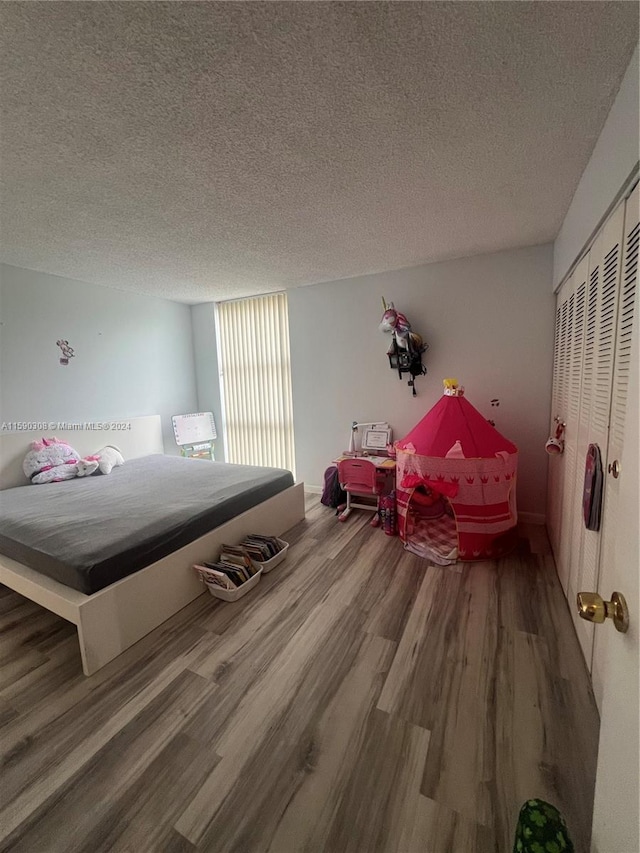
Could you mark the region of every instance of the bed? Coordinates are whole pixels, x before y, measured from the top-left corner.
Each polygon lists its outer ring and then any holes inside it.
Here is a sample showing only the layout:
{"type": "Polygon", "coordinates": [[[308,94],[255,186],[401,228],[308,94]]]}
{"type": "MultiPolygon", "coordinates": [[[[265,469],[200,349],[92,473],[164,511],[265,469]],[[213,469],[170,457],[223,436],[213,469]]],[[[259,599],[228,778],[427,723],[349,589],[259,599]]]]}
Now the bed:
{"type": "Polygon", "coordinates": [[[28,485],[20,467],[30,441],[43,435],[43,430],[0,435],[0,582],[77,626],[84,674],[91,675],[202,593],[204,589],[191,568],[192,564],[211,557],[222,542],[236,542],[251,531],[280,535],[304,517],[303,484],[294,484],[291,473],[276,469],[261,469],[164,456],[159,415],[126,421],[131,427],[121,432],[99,429],[78,431],[44,430],[69,442],[82,456],[110,443],[121,448],[127,463],[108,474],[40,486],[28,485]]]}

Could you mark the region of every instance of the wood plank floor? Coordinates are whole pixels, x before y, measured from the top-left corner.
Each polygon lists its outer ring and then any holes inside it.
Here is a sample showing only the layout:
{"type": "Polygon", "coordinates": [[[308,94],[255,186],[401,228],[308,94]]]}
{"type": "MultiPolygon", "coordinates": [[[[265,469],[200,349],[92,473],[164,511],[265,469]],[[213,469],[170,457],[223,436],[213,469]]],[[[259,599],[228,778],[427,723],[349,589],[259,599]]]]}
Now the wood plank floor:
{"type": "Polygon", "coordinates": [[[500,561],[437,568],[403,550],[400,541],[368,526],[369,515],[356,513],[343,525],[313,496],[308,496],[308,517],[286,536],[291,545],[287,559],[239,602],[223,603],[205,594],[93,677],[83,677],[74,627],[4,588],[0,596],[0,721],[2,764],[0,783],[0,850],[13,853],[125,851],[129,853],[303,853],[375,853],[482,853],[510,851],[519,807],[528,797],[543,797],[558,806],[567,819],[577,851],[588,851],[599,723],[587,674],[543,530],[521,527],[518,552],[500,561]]]}

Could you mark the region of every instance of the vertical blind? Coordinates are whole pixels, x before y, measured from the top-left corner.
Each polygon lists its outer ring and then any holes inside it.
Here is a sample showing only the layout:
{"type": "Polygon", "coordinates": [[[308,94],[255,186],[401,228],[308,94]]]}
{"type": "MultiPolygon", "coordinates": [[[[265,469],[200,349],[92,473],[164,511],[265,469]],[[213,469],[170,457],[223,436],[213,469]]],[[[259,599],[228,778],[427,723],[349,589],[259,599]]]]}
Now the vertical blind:
{"type": "Polygon", "coordinates": [[[228,462],[235,463],[279,467],[295,471],[287,297],[283,292],[260,297],[222,303],[217,305],[221,380],[224,402],[228,462]]]}

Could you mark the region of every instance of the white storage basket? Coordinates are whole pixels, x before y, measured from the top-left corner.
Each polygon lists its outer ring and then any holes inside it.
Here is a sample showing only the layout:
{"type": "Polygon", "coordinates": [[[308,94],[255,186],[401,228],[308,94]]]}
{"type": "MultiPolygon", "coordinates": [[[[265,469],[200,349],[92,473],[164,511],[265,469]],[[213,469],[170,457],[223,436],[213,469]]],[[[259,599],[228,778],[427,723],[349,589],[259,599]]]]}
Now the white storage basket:
{"type": "Polygon", "coordinates": [[[239,599],[256,586],[260,579],[262,572],[260,568],[250,579],[246,581],[240,586],[233,589],[226,589],[216,584],[204,581],[211,595],[222,600],[234,602],[239,599]]]}
{"type": "Polygon", "coordinates": [[[261,570],[262,573],[268,573],[285,559],[290,544],[281,539],[276,537],[278,543],[281,549],[277,554],[267,561],[261,562],[251,559],[254,566],[261,570]]]}
{"type": "Polygon", "coordinates": [[[249,591],[258,583],[262,571],[260,569],[239,587],[226,589],[210,579],[213,575],[213,571],[209,568],[205,566],[196,564],[193,567],[198,574],[201,580],[207,587],[210,593],[215,597],[228,601],[234,601],[246,594],[249,591]]]}

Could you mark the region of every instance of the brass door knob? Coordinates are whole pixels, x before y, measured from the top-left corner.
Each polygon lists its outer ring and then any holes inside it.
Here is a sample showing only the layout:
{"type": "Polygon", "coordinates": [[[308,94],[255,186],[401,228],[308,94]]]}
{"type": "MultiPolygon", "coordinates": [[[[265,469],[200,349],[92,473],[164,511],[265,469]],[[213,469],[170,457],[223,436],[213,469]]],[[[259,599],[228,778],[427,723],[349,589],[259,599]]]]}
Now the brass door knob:
{"type": "Polygon", "coordinates": [[[610,601],[604,601],[598,593],[588,592],[580,592],[577,596],[577,603],[579,616],[587,621],[599,624],[603,623],[606,618],[612,618],[616,629],[620,632],[626,633],[629,626],[629,614],[625,598],[621,593],[613,592],[610,601]]]}

